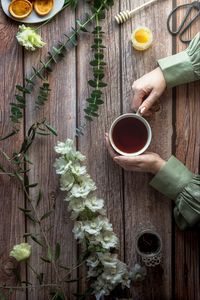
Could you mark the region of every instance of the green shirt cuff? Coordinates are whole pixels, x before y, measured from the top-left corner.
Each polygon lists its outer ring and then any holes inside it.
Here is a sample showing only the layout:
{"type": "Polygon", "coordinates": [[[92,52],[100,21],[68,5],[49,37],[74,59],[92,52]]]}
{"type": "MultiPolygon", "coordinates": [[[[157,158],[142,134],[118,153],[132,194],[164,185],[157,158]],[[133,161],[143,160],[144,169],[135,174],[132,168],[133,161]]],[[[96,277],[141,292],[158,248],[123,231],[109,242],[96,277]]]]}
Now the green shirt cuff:
{"type": "Polygon", "coordinates": [[[158,60],[159,67],[160,67],[162,71],[168,88],[170,88],[186,83],[194,81],[198,79],[194,72],[194,69],[189,56],[186,51],[184,51],[177,54],[158,60]]]}
{"type": "Polygon", "coordinates": [[[169,198],[174,200],[176,199],[178,195],[188,183],[192,179],[193,175],[182,163],[173,156],[168,160],[168,161],[154,177],[151,181],[150,185],[163,194],[169,198]]]}
{"type": "Polygon", "coordinates": [[[162,71],[166,81],[167,87],[169,88],[186,83],[188,83],[200,79],[200,31],[193,39],[190,43],[187,49],[184,51],[166,58],[158,60],[158,63],[162,71]]]}

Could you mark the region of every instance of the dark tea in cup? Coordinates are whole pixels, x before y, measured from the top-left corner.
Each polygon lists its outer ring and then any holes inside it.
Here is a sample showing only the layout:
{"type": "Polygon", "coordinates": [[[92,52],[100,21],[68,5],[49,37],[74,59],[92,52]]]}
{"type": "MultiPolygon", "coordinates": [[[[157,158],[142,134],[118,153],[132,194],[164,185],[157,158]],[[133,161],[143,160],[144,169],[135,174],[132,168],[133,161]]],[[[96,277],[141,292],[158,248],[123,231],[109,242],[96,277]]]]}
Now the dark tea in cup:
{"type": "Polygon", "coordinates": [[[109,135],[110,142],[115,151],[123,155],[133,156],[138,155],[144,152],[148,147],[151,141],[152,134],[151,129],[148,123],[144,118],[137,114],[124,114],[116,119],[111,126],[110,130],[109,135]]]}

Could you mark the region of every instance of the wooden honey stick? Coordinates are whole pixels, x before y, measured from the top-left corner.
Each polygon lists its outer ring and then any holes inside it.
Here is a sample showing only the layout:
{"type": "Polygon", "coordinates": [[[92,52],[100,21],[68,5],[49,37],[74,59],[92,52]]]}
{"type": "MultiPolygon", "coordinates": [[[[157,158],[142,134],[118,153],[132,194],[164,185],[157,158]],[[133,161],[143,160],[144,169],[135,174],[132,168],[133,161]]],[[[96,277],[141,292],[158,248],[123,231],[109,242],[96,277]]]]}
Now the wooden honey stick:
{"type": "Polygon", "coordinates": [[[133,15],[142,9],[149,6],[154,3],[158,1],[159,0],[151,0],[146,3],[145,3],[138,7],[130,11],[129,10],[123,11],[118,14],[115,16],[115,20],[116,20],[118,24],[121,24],[125,22],[130,19],[133,15]]]}

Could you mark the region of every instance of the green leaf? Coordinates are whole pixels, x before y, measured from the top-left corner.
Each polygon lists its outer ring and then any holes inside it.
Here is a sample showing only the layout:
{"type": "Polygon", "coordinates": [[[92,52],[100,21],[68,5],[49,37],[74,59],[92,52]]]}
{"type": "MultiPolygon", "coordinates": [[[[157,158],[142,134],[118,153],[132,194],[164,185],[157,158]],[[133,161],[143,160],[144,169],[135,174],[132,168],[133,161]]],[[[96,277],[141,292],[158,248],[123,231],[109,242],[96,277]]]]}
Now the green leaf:
{"type": "Polygon", "coordinates": [[[95,117],[96,117],[100,116],[96,113],[92,111],[91,110],[90,114],[95,117]]]}
{"type": "Polygon", "coordinates": [[[24,154],[24,160],[26,163],[33,164],[28,157],[28,155],[26,154],[24,154]]]}
{"type": "Polygon", "coordinates": [[[92,60],[94,61],[90,61],[90,65],[93,66],[98,66],[99,64],[98,60],[92,60]]]}
{"type": "Polygon", "coordinates": [[[55,290],[51,290],[50,292],[51,300],[65,300],[66,299],[62,292],[63,291],[57,290],[53,289],[55,290]]]}
{"type": "Polygon", "coordinates": [[[90,86],[96,88],[97,84],[94,80],[89,80],[88,83],[90,86]]]}
{"type": "Polygon", "coordinates": [[[40,219],[40,221],[41,221],[48,217],[52,214],[53,210],[51,210],[49,211],[43,215],[40,219]]]}
{"type": "Polygon", "coordinates": [[[70,268],[62,265],[58,265],[58,267],[67,271],[71,270],[70,269],[70,268]]]}
{"type": "Polygon", "coordinates": [[[56,129],[55,129],[50,125],[46,123],[44,124],[47,128],[53,135],[57,136],[57,134],[56,129]]]}
{"type": "Polygon", "coordinates": [[[107,85],[107,84],[103,82],[99,82],[98,86],[101,87],[106,87],[107,85]]]}
{"type": "Polygon", "coordinates": [[[88,31],[82,24],[80,20],[76,20],[77,25],[79,26],[81,31],[85,32],[89,32],[88,31]]]}
{"type": "Polygon", "coordinates": [[[40,257],[41,260],[47,263],[51,263],[51,261],[49,259],[44,257],[40,257]]]}
{"type": "Polygon", "coordinates": [[[50,247],[48,247],[47,256],[48,260],[51,261],[53,260],[53,253],[50,247]]]}
{"type": "Polygon", "coordinates": [[[32,67],[36,76],[42,80],[46,79],[40,74],[40,72],[33,67],[32,67]]]}
{"type": "Polygon", "coordinates": [[[31,79],[27,78],[25,78],[25,81],[30,84],[35,85],[35,84],[31,79]]]}
{"type": "Polygon", "coordinates": [[[40,189],[37,197],[36,206],[37,208],[39,204],[42,199],[42,192],[40,189]]]}
{"type": "Polygon", "coordinates": [[[38,184],[39,183],[35,183],[31,184],[25,185],[26,188],[33,188],[37,186],[38,184]]]}
{"type": "Polygon", "coordinates": [[[31,89],[29,88],[24,87],[20,85],[16,85],[16,89],[17,89],[22,92],[26,94],[30,94],[31,93],[31,89]]]}
{"type": "Polygon", "coordinates": [[[31,233],[26,233],[22,235],[24,236],[22,237],[27,237],[31,236],[31,233]]]}
{"type": "Polygon", "coordinates": [[[32,214],[25,212],[24,211],[25,216],[31,221],[34,223],[38,223],[34,216],[32,214]]]}
{"type": "Polygon", "coordinates": [[[93,119],[91,116],[87,115],[85,115],[85,119],[89,121],[92,121],[93,119]]]}
{"type": "Polygon", "coordinates": [[[50,135],[50,133],[38,131],[36,131],[36,134],[46,136],[50,135]]]}
{"type": "Polygon", "coordinates": [[[17,129],[18,130],[14,130],[5,136],[0,137],[0,141],[6,140],[7,139],[12,136],[18,133],[19,130],[17,129]]]}
{"type": "Polygon", "coordinates": [[[32,211],[30,209],[26,209],[24,208],[18,207],[19,210],[25,213],[30,213],[32,211]]]}
{"type": "Polygon", "coordinates": [[[15,96],[17,101],[23,104],[25,104],[25,98],[23,96],[16,94],[15,96]]]}
{"type": "Polygon", "coordinates": [[[37,276],[37,280],[38,280],[40,285],[43,283],[44,273],[39,273],[37,276]]]}
{"type": "Polygon", "coordinates": [[[95,38],[94,41],[94,43],[101,44],[102,44],[102,39],[100,38],[95,38]]]}
{"type": "Polygon", "coordinates": [[[100,60],[104,58],[104,57],[103,53],[98,53],[100,52],[94,54],[95,59],[100,59],[100,60]]]}
{"type": "Polygon", "coordinates": [[[39,240],[38,241],[38,237],[37,239],[34,235],[31,235],[31,239],[42,247],[44,247],[43,243],[39,240]]]}
{"type": "Polygon", "coordinates": [[[56,243],[55,254],[54,258],[55,260],[55,261],[59,259],[61,252],[61,248],[59,243],[56,243]]]}

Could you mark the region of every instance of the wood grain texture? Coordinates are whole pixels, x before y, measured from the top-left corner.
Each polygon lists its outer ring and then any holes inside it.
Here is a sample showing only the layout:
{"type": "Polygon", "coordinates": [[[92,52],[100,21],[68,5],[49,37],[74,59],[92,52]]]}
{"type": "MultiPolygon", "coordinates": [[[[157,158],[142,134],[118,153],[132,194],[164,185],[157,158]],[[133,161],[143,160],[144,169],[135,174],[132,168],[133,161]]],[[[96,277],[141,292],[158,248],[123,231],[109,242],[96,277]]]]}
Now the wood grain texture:
{"type": "MultiPolygon", "coordinates": [[[[38,182],[44,193],[44,197],[39,208],[39,213],[41,216],[48,211],[55,207],[55,213],[48,218],[44,223],[45,228],[53,227],[48,236],[51,245],[55,245],[58,241],[61,245],[61,255],[59,263],[65,266],[72,267],[76,264],[76,243],[73,237],[72,230],[73,223],[70,219],[67,209],[67,204],[64,200],[65,194],[60,192],[58,178],[53,167],[56,155],[53,148],[57,140],[63,141],[65,139],[74,137],[76,121],[76,70],[75,49],[72,49],[62,61],[55,66],[54,71],[49,77],[51,92],[48,102],[44,108],[40,111],[34,110],[34,101],[37,96],[37,89],[28,100],[28,106],[26,112],[26,130],[37,120],[41,120],[45,116],[50,124],[58,130],[58,137],[46,136],[48,137],[38,137],[34,145],[30,151],[30,157],[34,164],[34,168],[31,174],[30,182],[38,182]]],[[[27,53],[25,57],[25,70],[27,75],[30,71],[32,66],[42,57],[46,56],[47,48],[51,49],[59,40],[64,39],[63,33],[69,33],[75,21],[74,14],[69,8],[62,13],[53,22],[42,28],[41,34],[48,46],[42,50],[32,54],[27,53]]],[[[41,253],[44,258],[48,254],[41,251],[41,247],[34,244],[34,252],[29,263],[36,269],[45,273],[44,281],[48,283],[56,283],[55,270],[48,265],[40,260],[41,253]]],[[[49,299],[49,289],[37,290],[30,291],[28,298],[33,300],[38,299],[49,299]]],[[[76,283],[68,284],[64,287],[69,300],[74,299],[72,294],[76,292],[76,283]]],[[[33,273],[29,271],[27,279],[36,284],[38,283],[33,273]]],[[[27,230],[32,232],[37,231],[29,222],[27,230]]],[[[63,278],[66,272],[58,268],[60,278],[63,278]]],[[[74,271],[73,280],[77,276],[74,271]]]]}
{"type": "MultiPolygon", "coordinates": [[[[176,93],[176,101],[175,105],[176,113],[176,124],[175,128],[176,134],[176,157],[182,161],[193,173],[200,173],[199,167],[200,139],[199,131],[200,125],[199,110],[200,112],[200,86],[198,82],[178,87],[176,93]]],[[[199,270],[200,262],[199,258],[200,244],[199,232],[182,232],[176,228],[175,233],[175,298],[178,299],[184,300],[188,299],[195,300],[200,298],[200,275],[199,270]]],[[[191,28],[187,34],[187,38],[192,39],[199,30],[199,20],[191,28]]],[[[186,48],[177,37],[176,44],[176,52],[182,51],[186,48]]],[[[177,24],[179,24],[183,17],[185,12],[182,10],[177,16],[177,24]]],[[[177,0],[176,4],[178,5],[183,3],[183,1],[177,0]]]]}
{"type": "MultiPolygon", "coordinates": [[[[131,267],[139,259],[135,251],[135,237],[142,228],[152,227],[160,234],[163,242],[163,258],[161,266],[154,269],[148,269],[148,278],[142,283],[131,288],[131,298],[139,300],[200,300],[199,250],[200,241],[198,232],[182,232],[173,226],[171,202],[148,186],[150,175],[124,172],[112,160],[107,152],[104,141],[104,134],[109,128],[113,120],[123,112],[130,112],[132,93],[131,87],[134,80],[156,67],[156,60],[172,54],[172,40],[166,29],[166,19],[172,7],[172,0],[163,0],[140,12],[125,24],[118,26],[114,20],[114,15],[120,11],[133,8],[147,1],[116,0],[114,6],[107,14],[103,27],[105,33],[105,58],[107,62],[106,75],[105,102],[100,111],[100,117],[87,126],[84,136],[77,140],[77,146],[87,157],[87,167],[98,188],[97,195],[105,200],[109,217],[120,240],[119,254],[121,259],[126,261],[131,267]],[[131,32],[139,25],[145,25],[152,29],[154,36],[154,44],[148,51],[140,53],[133,50],[130,40],[131,32]]],[[[92,40],[87,33],[82,36],[77,49],[71,50],[65,59],[58,64],[49,78],[52,91],[49,100],[44,109],[37,112],[34,108],[34,101],[37,95],[37,88],[28,100],[25,119],[19,135],[3,143],[0,147],[12,154],[13,149],[18,148],[23,138],[23,125],[27,130],[32,123],[46,116],[49,123],[58,129],[58,137],[38,137],[30,152],[30,156],[34,163],[34,167],[30,177],[31,182],[37,182],[44,191],[44,197],[39,208],[40,216],[55,206],[55,213],[43,222],[45,229],[54,226],[48,236],[51,246],[60,241],[62,250],[60,262],[69,267],[75,265],[81,254],[71,232],[73,225],[67,211],[67,203],[63,202],[64,194],[60,192],[58,178],[52,165],[56,156],[52,148],[57,140],[64,140],[68,137],[74,138],[75,128],[84,122],[84,108],[90,91],[87,82],[92,76],[92,69],[88,67],[92,56],[90,49],[92,40]]],[[[153,132],[153,139],[150,150],[159,153],[163,158],[168,159],[173,149],[177,157],[191,170],[196,173],[200,173],[199,166],[200,138],[199,134],[200,120],[198,113],[200,109],[200,89],[199,82],[177,88],[172,108],[171,91],[166,92],[160,102],[161,110],[149,119],[153,132]]],[[[45,56],[48,51],[75,22],[75,18],[82,16],[88,11],[88,4],[81,0],[76,13],[66,10],[50,24],[44,27],[41,33],[43,38],[47,43],[46,47],[34,53],[23,52],[14,37],[18,27],[0,12],[0,37],[3,42],[0,46],[0,135],[9,130],[9,103],[13,97],[15,84],[23,82],[23,74],[29,75],[32,66],[45,56]]],[[[8,255],[13,245],[22,241],[23,232],[39,232],[29,221],[26,225],[24,218],[17,208],[24,205],[24,196],[16,183],[0,174],[0,284],[15,284],[15,278],[9,269],[18,265],[8,255]]],[[[55,270],[43,262],[38,257],[47,255],[34,243],[30,241],[33,245],[33,253],[29,264],[39,271],[45,273],[44,282],[55,283],[55,270]]],[[[12,294],[11,300],[40,300],[49,299],[49,289],[31,289],[28,293],[19,291],[12,294]]],[[[79,284],[64,285],[68,300],[75,300],[73,293],[84,291],[87,285],[85,268],[73,273],[73,278],[83,277],[79,284]]],[[[26,278],[26,271],[22,264],[21,272],[23,280],[27,280],[38,286],[38,282],[33,273],[29,270],[26,278]]],[[[188,37],[193,36],[199,29],[198,22],[188,33],[188,37]]],[[[186,48],[176,40],[176,53],[186,48]]],[[[176,20],[178,24],[183,16],[182,11],[176,20]]],[[[185,0],[177,0],[176,4],[183,4],[185,0]]],[[[34,199],[37,195],[35,188],[32,194],[34,199]]],[[[65,275],[64,270],[59,271],[61,277],[65,275]]]]}
{"type": "MultiPolygon", "coordinates": [[[[124,178],[125,221],[125,253],[127,263],[132,267],[139,259],[135,250],[135,240],[137,235],[142,229],[149,228],[153,228],[160,234],[163,241],[163,259],[162,264],[159,268],[153,269],[149,269],[147,279],[141,285],[135,286],[132,290],[133,299],[160,299],[167,300],[172,298],[172,282],[171,273],[172,269],[171,260],[171,235],[172,231],[171,224],[171,205],[170,201],[154,191],[148,185],[150,178],[147,174],[141,173],[124,172],[124,178]]],[[[167,16],[171,9],[171,1],[161,1],[138,13],[130,22],[125,24],[121,27],[121,41],[122,87],[122,104],[124,113],[130,111],[132,98],[132,88],[133,81],[155,68],[157,59],[170,55],[172,51],[171,37],[167,32],[166,24],[167,16]],[[154,38],[154,42],[151,48],[144,52],[138,52],[133,49],[131,43],[131,32],[140,25],[150,27],[153,32],[154,38]]],[[[161,108],[159,112],[148,120],[152,128],[153,136],[152,144],[149,150],[159,154],[166,159],[171,155],[172,121],[171,96],[170,92],[162,96],[161,103],[161,108]]],[[[121,1],[121,10],[131,9],[140,5],[146,1],[121,1]]]]}
{"type": "MultiPolygon", "coordinates": [[[[11,179],[6,175],[0,175],[0,255],[0,286],[5,285],[9,286],[18,284],[12,269],[17,267],[18,265],[15,260],[9,257],[9,253],[13,246],[18,243],[23,242],[24,224],[25,226],[23,214],[17,208],[24,205],[24,198],[23,193],[19,188],[18,182],[11,179]]],[[[0,47],[0,101],[0,136],[8,133],[13,129],[9,119],[10,109],[9,101],[10,103],[14,97],[14,88],[16,84],[22,82],[23,70],[23,56],[21,48],[17,45],[14,37],[17,30],[17,26],[8,20],[0,10],[0,40],[2,41],[0,47]]],[[[5,151],[8,155],[12,155],[13,151],[19,149],[21,141],[23,140],[23,129],[17,137],[11,138],[5,142],[0,142],[0,148],[5,151]]],[[[19,291],[15,291],[9,299],[20,299],[24,300],[26,297],[26,293],[19,291]]],[[[21,273],[23,280],[26,280],[24,267],[22,264],[21,273]]],[[[0,156],[0,163],[6,164],[1,155],[0,156]]]]}

